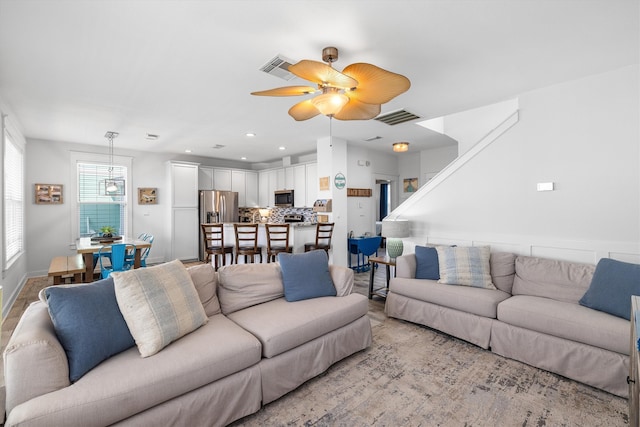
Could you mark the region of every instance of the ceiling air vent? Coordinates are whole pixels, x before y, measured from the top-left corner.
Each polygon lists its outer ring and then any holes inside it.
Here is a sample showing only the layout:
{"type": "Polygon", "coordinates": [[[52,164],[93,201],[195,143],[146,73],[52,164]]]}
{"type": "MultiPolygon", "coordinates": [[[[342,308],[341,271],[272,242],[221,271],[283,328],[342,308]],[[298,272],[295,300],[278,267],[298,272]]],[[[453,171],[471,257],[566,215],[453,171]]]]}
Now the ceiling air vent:
{"type": "Polygon", "coordinates": [[[414,114],[403,109],[380,115],[373,120],[376,120],[385,123],[389,125],[395,125],[417,119],[421,117],[414,114]]]}
{"type": "Polygon", "coordinates": [[[220,149],[225,147],[226,146],[221,144],[217,144],[211,147],[214,149],[220,149]]]}
{"type": "Polygon", "coordinates": [[[383,138],[380,136],[373,136],[365,139],[364,140],[364,141],[369,142],[381,139],[383,138]]]}
{"type": "Polygon", "coordinates": [[[283,79],[288,81],[296,77],[296,76],[288,71],[288,67],[292,65],[293,61],[279,54],[260,68],[260,70],[266,73],[283,79]]]}

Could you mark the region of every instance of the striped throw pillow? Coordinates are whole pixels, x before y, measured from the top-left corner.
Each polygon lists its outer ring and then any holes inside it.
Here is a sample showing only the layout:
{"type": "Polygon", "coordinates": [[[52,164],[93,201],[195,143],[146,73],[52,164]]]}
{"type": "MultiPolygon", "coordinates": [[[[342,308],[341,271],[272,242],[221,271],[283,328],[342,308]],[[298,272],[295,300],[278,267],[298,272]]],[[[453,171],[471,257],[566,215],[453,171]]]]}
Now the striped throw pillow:
{"type": "Polygon", "coordinates": [[[436,248],[438,255],[439,270],[440,278],[437,283],[467,286],[490,289],[497,289],[492,282],[490,271],[490,249],[488,246],[474,247],[452,247],[438,246],[436,248]]]}
{"type": "Polygon", "coordinates": [[[189,273],[179,259],[156,266],[112,273],[118,305],[142,357],[147,357],[155,354],[172,342],[205,324],[208,320],[194,284],[189,273]]]}

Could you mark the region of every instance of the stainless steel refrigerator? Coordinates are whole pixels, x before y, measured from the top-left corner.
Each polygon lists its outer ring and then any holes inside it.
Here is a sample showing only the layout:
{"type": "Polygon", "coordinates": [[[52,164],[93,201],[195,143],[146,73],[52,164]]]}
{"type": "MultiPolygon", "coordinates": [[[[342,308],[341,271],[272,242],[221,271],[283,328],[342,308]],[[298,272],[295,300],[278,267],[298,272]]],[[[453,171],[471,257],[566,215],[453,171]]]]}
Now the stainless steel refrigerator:
{"type": "Polygon", "coordinates": [[[199,224],[204,223],[234,223],[239,221],[238,196],[238,192],[211,190],[199,190],[199,222],[198,226],[200,230],[199,234],[200,238],[200,260],[205,260],[203,236],[199,224]]]}

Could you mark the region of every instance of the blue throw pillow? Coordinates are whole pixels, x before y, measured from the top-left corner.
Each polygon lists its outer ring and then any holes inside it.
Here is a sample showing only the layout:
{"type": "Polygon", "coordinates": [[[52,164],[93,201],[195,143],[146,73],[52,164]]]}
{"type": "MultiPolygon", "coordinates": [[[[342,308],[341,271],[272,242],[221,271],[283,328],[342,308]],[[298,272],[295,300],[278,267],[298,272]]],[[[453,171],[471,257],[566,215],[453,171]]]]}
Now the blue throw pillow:
{"type": "Polygon", "coordinates": [[[329,272],[328,257],[324,250],[317,250],[298,254],[282,253],[278,254],[278,259],[282,273],[284,292],[285,299],[290,302],[326,296],[337,296],[336,290],[329,272]]]}
{"type": "Polygon", "coordinates": [[[91,369],[106,359],[131,347],[135,344],[134,340],[120,311],[116,299],[113,278],[107,278],[90,284],[68,287],[54,287],[46,288],[44,292],[46,297],[49,313],[59,340],[66,353],[68,359],[70,381],[75,382],[91,369]]]}
{"type": "Polygon", "coordinates": [[[640,265],[623,262],[607,258],[602,258],[597,265],[589,288],[583,297],[580,299],[579,303],[584,306],[630,320],[631,300],[631,295],[640,295],[640,265]]]}
{"type": "Polygon", "coordinates": [[[415,246],[416,270],[415,279],[421,279],[440,280],[438,254],[435,247],[431,247],[415,246]]]}

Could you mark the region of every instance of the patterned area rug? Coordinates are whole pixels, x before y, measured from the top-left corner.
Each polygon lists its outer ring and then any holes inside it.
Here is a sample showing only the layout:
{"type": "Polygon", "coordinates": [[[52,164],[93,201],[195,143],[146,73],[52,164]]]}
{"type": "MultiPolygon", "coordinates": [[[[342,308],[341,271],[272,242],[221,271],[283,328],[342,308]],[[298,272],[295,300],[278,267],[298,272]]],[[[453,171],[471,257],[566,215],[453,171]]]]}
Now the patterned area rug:
{"type": "Polygon", "coordinates": [[[282,398],[264,407],[261,411],[236,422],[233,426],[510,426],[620,426],[628,424],[628,409],[626,400],[596,389],[494,354],[467,343],[423,327],[394,319],[389,319],[373,327],[374,341],[372,347],[339,362],[322,375],[311,380],[282,398]]]}

